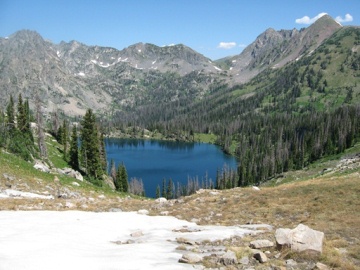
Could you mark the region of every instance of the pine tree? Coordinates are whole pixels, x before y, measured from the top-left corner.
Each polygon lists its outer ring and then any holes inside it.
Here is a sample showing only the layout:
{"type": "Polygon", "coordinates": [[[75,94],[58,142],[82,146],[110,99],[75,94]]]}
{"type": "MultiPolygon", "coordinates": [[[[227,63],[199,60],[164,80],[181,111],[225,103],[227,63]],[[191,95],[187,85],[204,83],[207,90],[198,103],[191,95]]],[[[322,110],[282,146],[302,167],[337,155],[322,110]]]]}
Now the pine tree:
{"type": "Polygon", "coordinates": [[[171,178],[170,178],[168,182],[166,194],[166,198],[168,199],[172,199],[173,197],[173,182],[171,178]]]}
{"type": "Polygon", "coordinates": [[[117,174],[116,170],[116,166],[114,161],[115,160],[111,159],[110,166],[110,171],[109,173],[115,183],[116,178],[116,174],[117,174]]]}
{"type": "Polygon", "coordinates": [[[105,142],[104,138],[103,133],[100,133],[100,137],[99,139],[100,143],[100,147],[99,152],[100,150],[100,155],[101,163],[103,171],[107,171],[107,162],[106,153],[105,142]]]}
{"type": "Polygon", "coordinates": [[[73,125],[72,130],[71,140],[70,144],[69,157],[69,165],[75,170],[79,170],[79,159],[78,146],[78,142],[77,129],[76,125],[73,125]]]}
{"type": "Polygon", "coordinates": [[[63,156],[64,160],[68,161],[68,122],[64,119],[63,121],[61,139],[63,146],[63,156]]]}
{"type": "Polygon", "coordinates": [[[18,112],[17,117],[17,126],[19,130],[20,130],[23,134],[26,128],[26,126],[27,118],[25,108],[23,102],[21,93],[20,92],[18,99],[18,104],[17,108],[18,112]]]}
{"type": "Polygon", "coordinates": [[[160,188],[159,184],[158,186],[157,184],[156,193],[156,198],[160,198],[161,194],[159,193],[161,193],[160,188]]]}
{"type": "Polygon", "coordinates": [[[15,112],[14,101],[12,96],[11,94],[9,103],[6,109],[7,119],[7,121],[6,122],[9,129],[12,130],[16,128],[15,123],[15,112]]]}
{"type": "Polygon", "coordinates": [[[89,177],[93,177],[97,179],[101,177],[104,172],[102,168],[101,162],[100,151],[100,145],[98,133],[98,129],[96,123],[96,118],[91,109],[88,109],[82,121],[81,140],[81,155],[82,167],[84,167],[86,173],[89,177]]]}
{"type": "Polygon", "coordinates": [[[120,179],[122,187],[122,191],[124,192],[128,192],[129,186],[128,181],[128,177],[126,168],[124,164],[121,164],[120,169],[120,179]]]}
{"type": "Polygon", "coordinates": [[[116,178],[115,176],[114,182],[116,190],[122,192],[123,190],[122,183],[120,175],[121,175],[121,167],[119,164],[116,174],[116,178]]]}
{"type": "Polygon", "coordinates": [[[162,197],[166,198],[166,194],[167,196],[166,191],[166,180],[164,177],[162,184],[161,197],[162,197]]]}

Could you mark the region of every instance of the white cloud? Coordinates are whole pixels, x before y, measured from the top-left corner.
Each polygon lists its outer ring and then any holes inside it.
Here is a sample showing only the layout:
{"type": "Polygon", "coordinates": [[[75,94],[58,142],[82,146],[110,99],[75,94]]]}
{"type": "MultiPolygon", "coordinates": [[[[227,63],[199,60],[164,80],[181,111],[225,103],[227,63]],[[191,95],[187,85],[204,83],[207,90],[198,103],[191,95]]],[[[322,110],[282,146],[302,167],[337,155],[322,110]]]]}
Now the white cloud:
{"type": "Polygon", "coordinates": [[[345,22],[349,22],[353,21],[353,19],[352,15],[348,14],[346,14],[344,19],[340,16],[338,16],[334,19],[338,22],[341,23],[345,22]]]}
{"type": "Polygon", "coordinates": [[[301,18],[295,20],[296,23],[301,24],[311,24],[313,23],[318,19],[325,15],[326,15],[328,14],[323,12],[312,18],[308,17],[310,16],[305,16],[301,18]]]}
{"type": "Polygon", "coordinates": [[[218,48],[225,49],[230,49],[236,46],[236,42],[220,42],[218,46],[218,48]]]}

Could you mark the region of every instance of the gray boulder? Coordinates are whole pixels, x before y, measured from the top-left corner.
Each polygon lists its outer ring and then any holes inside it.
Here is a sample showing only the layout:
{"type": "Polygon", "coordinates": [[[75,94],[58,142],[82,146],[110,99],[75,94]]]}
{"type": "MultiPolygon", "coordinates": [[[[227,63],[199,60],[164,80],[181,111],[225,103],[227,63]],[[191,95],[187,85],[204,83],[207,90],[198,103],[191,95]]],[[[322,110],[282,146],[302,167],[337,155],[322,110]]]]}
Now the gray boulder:
{"type": "Polygon", "coordinates": [[[267,262],[268,258],[267,257],[263,252],[259,251],[258,251],[254,253],[253,257],[261,263],[263,263],[267,262]]]}
{"type": "Polygon", "coordinates": [[[288,247],[295,251],[299,252],[307,250],[314,251],[322,253],[322,248],[324,236],[324,233],[319,231],[314,230],[303,224],[299,224],[295,229],[285,229],[281,228],[276,230],[275,235],[277,246],[280,248],[284,247],[288,247]]]}
{"type": "Polygon", "coordinates": [[[34,168],[43,172],[50,173],[50,170],[48,166],[44,163],[38,160],[35,163],[34,167],[33,165],[34,168]]]}
{"type": "Polygon", "coordinates": [[[198,263],[202,261],[202,257],[199,255],[191,253],[187,254],[184,254],[179,260],[180,263],[184,263],[193,264],[198,263]]]}
{"type": "Polygon", "coordinates": [[[220,257],[219,260],[220,263],[226,266],[233,265],[238,263],[236,255],[233,251],[228,251],[220,257]]]}
{"type": "Polygon", "coordinates": [[[260,249],[264,248],[273,247],[274,245],[274,243],[268,240],[255,240],[250,242],[250,248],[256,249],[260,249]]]}

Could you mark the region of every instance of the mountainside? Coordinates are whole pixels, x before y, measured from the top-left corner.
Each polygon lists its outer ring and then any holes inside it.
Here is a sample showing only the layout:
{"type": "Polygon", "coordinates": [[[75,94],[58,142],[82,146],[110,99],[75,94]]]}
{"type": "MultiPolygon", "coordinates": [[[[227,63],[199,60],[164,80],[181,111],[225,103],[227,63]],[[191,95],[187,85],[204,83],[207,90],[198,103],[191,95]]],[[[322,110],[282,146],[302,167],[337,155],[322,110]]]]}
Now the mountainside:
{"type": "MultiPolygon", "coordinates": [[[[247,82],[268,68],[279,69],[315,52],[318,47],[340,29],[341,25],[328,16],[324,16],[307,28],[299,30],[284,30],[276,31],[270,28],[263,33],[239,55],[214,62],[184,45],[177,45],[161,47],[150,44],[138,43],[121,50],[106,47],[90,46],[74,41],[55,44],[45,40],[35,32],[26,30],[18,32],[7,38],[0,38],[0,105],[4,107],[11,93],[16,98],[19,92],[23,97],[33,99],[37,91],[48,113],[58,110],[74,116],[84,114],[87,107],[103,113],[132,113],[136,110],[152,115],[164,104],[176,103],[173,108],[201,101],[205,97],[215,94],[230,86],[247,82]]],[[[333,59],[336,64],[339,60],[333,59]]]]}
{"type": "Polygon", "coordinates": [[[196,99],[207,92],[210,86],[220,80],[217,75],[219,71],[212,61],[189,48],[183,45],[160,47],[150,44],[136,44],[120,51],[112,48],[93,46],[87,46],[76,41],[68,43],[63,42],[57,45],[45,40],[36,32],[24,30],[16,33],[8,38],[0,38],[0,89],[1,95],[0,104],[4,105],[8,100],[10,94],[16,95],[21,92],[25,98],[33,99],[35,91],[38,91],[45,105],[49,111],[60,109],[71,115],[83,114],[88,107],[98,110],[108,110],[112,105],[116,108],[131,106],[152,99],[160,94],[168,100],[175,100],[184,95],[189,95],[196,99]]]}
{"type": "Polygon", "coordinates": [[[275,68],[279,68],[315,50],[323,41],[331,36],[334,32],[343,27],[329,16],[325,15],[319,19],[309,27],[300,30],[295,29],[291,30],[283,30],[277,31],[271,28],[267,29],[264,33],[260,34],[253,43],[246,47],[243,52],[239,55],[218,61],[220,65],[227,68],[234,81],[238,83],[243,83],[248,81],[255,76],[268,67],[275,68]]]}

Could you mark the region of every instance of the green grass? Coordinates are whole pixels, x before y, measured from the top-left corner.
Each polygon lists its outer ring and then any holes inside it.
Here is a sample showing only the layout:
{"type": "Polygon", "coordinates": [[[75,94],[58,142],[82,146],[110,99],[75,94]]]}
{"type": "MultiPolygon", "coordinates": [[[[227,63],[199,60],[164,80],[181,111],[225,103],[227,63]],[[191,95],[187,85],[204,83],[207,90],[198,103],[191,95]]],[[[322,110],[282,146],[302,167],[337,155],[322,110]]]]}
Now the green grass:
{"type": "Polygon", "coordinates": [[[194,135],[195,141],[205,143],[209,143],[214,144],[216,141],[217,137],[216,135],[211,133],[212,134],[199,133],[195,133],[194,135]]]}

